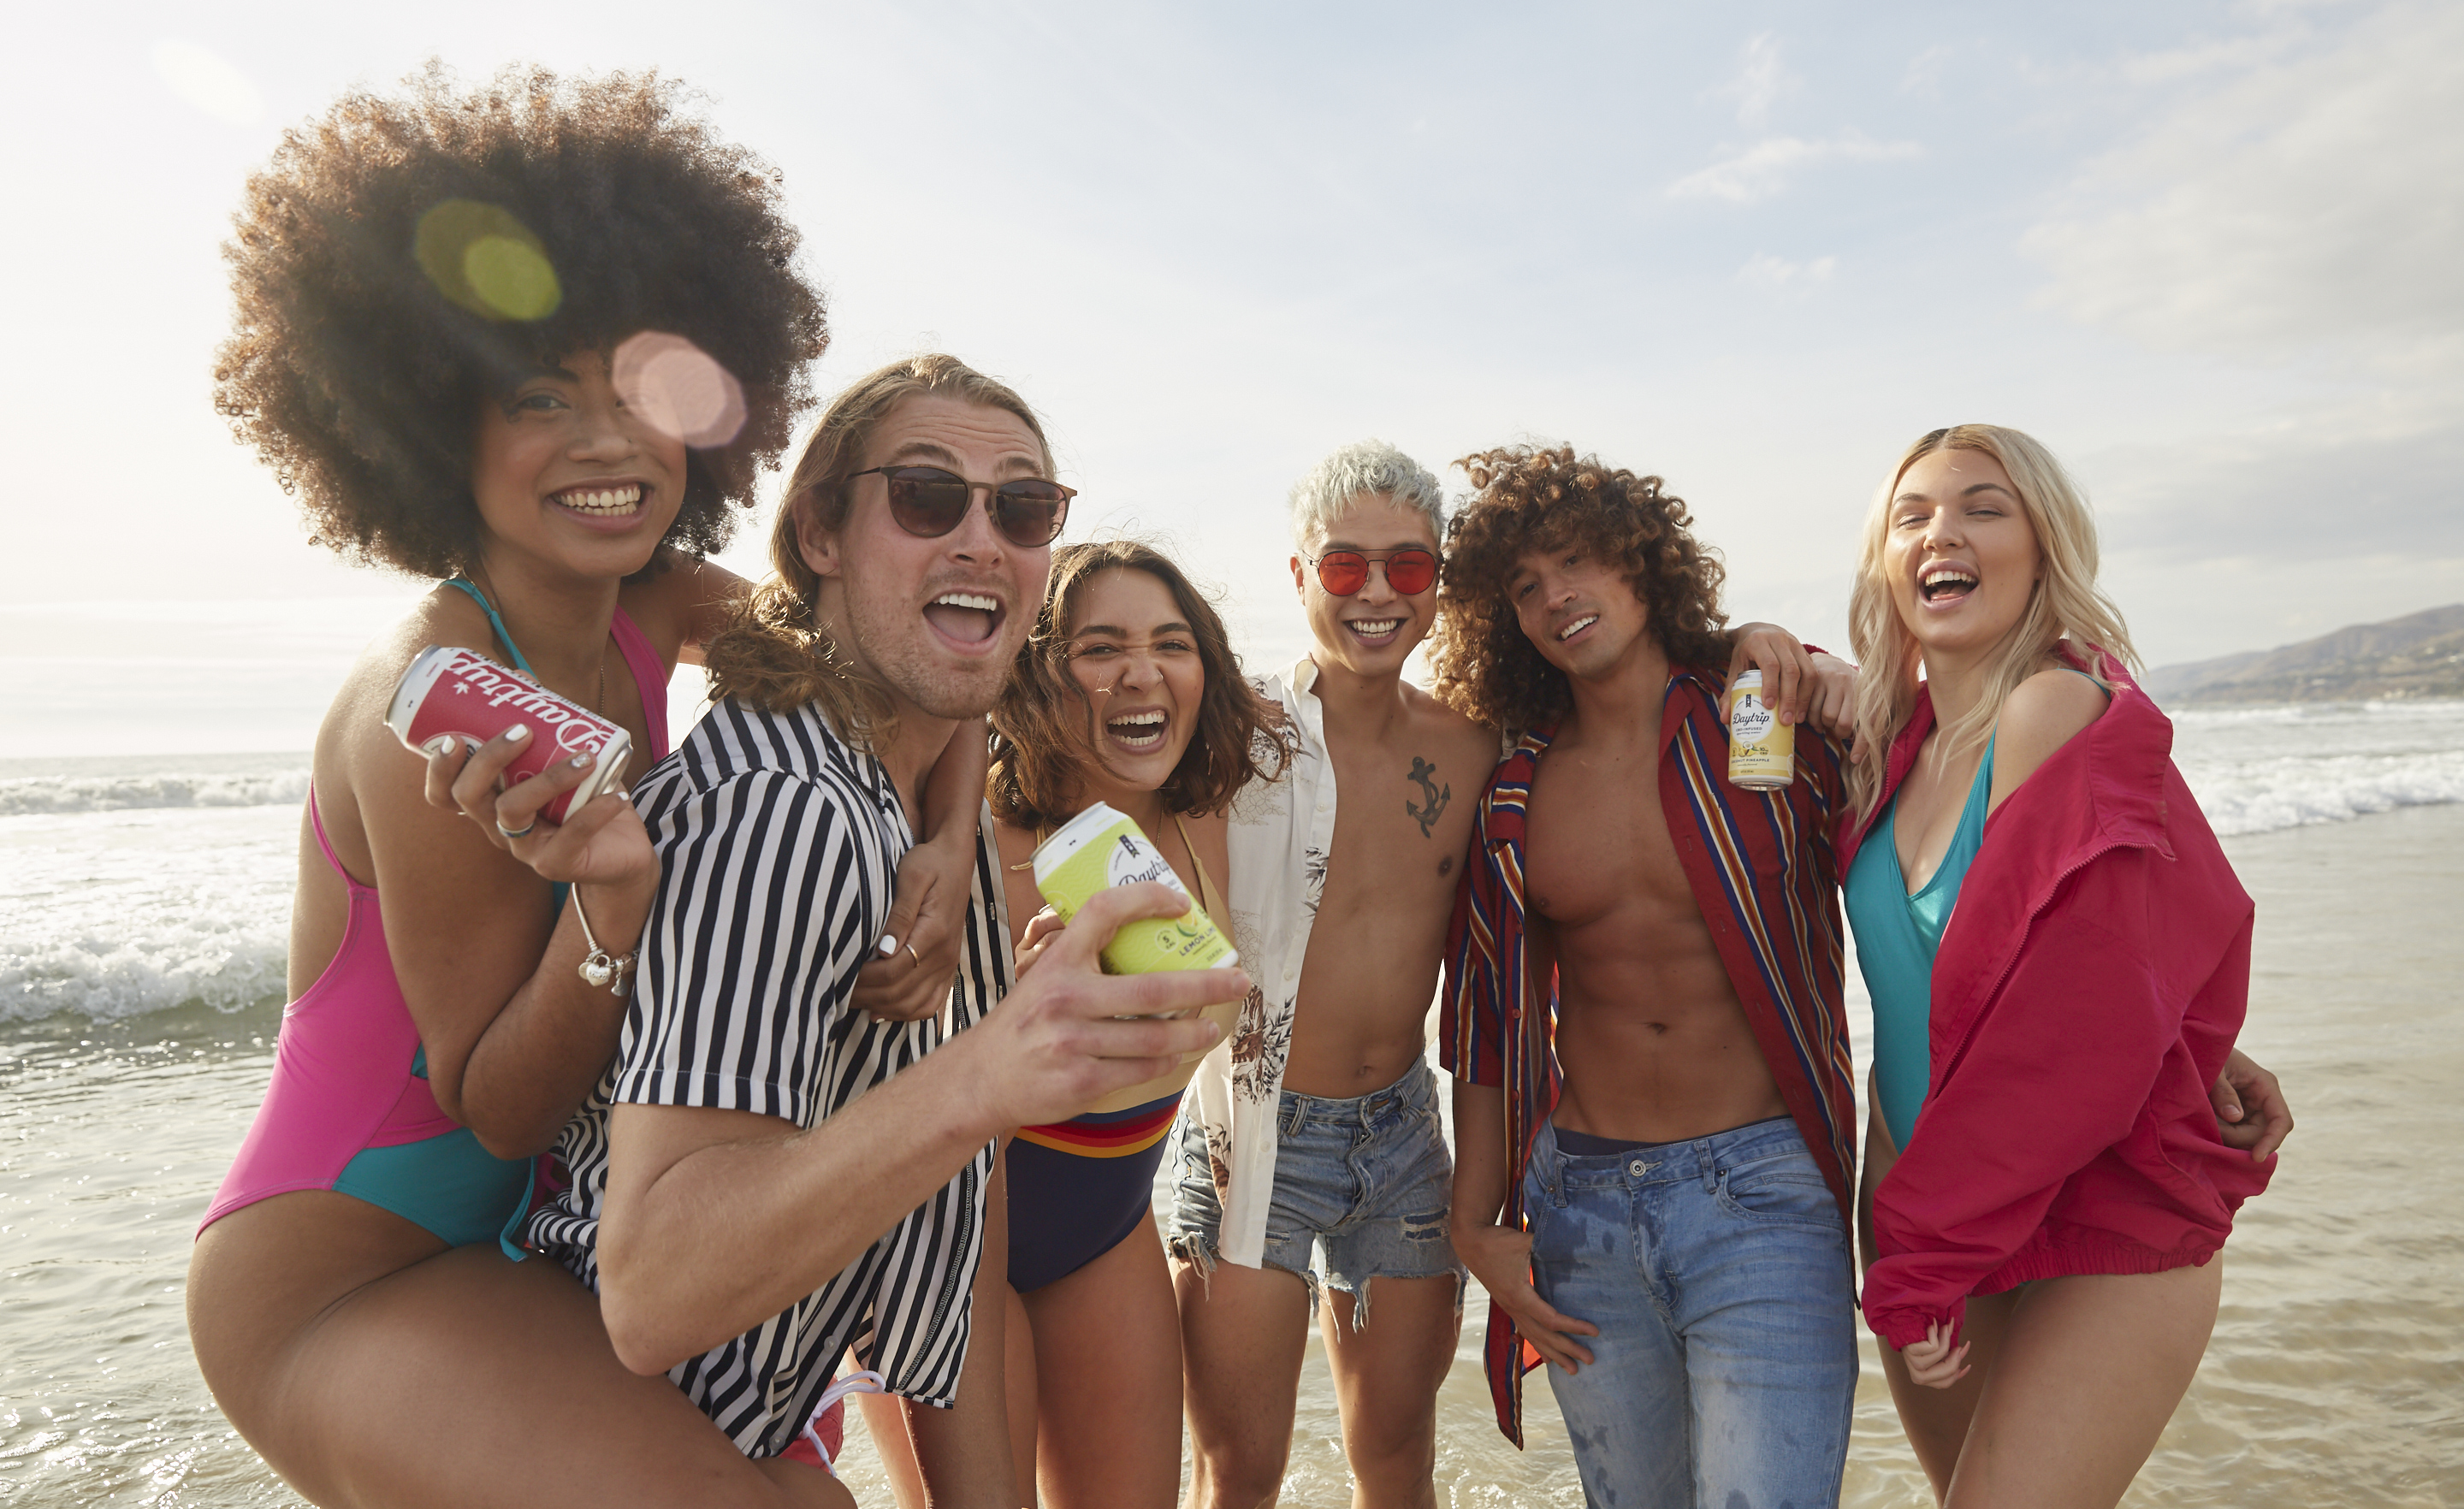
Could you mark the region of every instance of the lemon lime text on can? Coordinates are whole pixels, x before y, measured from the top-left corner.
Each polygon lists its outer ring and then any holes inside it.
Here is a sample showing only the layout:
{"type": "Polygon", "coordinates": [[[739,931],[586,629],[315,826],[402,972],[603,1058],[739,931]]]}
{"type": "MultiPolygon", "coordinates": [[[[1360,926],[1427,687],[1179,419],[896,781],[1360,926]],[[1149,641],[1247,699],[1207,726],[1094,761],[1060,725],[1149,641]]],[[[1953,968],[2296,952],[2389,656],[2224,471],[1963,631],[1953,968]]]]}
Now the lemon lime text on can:
{"type": "MultiPolygon", "coordinates": [[[[1087,808],[1038,846],[1032,858],[1036,886],[1067,923],[1095,894],[1113,886],[1152,881],[1166,885],[1187,899],[1187,892],[1168,862],[1133,820],[1100,801],[1087,808]]],[[[1106,973],[1124,974],[1234,967],[1237,952],[1203,908],[1193,903],[1179,918],[1140,920],[1124,925],[1100,953],[1106,973]]]]}
{"type": "Polygon", "coordinates": [[[1730,735],[1729,781],[1742,788],[1767,790],[1784,788],[1792,782],[1793,772],[1793,727],[1779,722],[1772,709],[1763,699],[1763,673],[1751,669],[1739,675],[1728,692],[1728,720],[1730,735]]]}

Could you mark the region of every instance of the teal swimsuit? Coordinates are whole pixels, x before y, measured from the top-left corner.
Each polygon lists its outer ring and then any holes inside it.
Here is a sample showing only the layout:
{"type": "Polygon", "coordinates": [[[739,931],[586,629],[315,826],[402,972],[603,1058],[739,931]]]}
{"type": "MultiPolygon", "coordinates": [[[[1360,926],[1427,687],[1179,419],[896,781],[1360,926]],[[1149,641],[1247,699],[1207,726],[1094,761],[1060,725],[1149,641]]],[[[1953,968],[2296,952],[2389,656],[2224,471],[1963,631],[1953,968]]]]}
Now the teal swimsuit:
{"type": "Polygon", "coordinates": [[[1896,794],[1859,849],[1843,888],[1843,901],[1855,936],[1859,965],[1871,997],[1874,1019],[1875,1104],[1898,1148],[1904,1148],[1929,1084],[1930,974],[1935,954],[1956,903],[1962,882],[1980,846],[1989,806],[1994,749],[1990,739],[1951,840],[1934,875],[1912,895],[1907,890],[1895,839],[1896,794]]]}
{"type": "MultiPolygon", "coordinates": [[[[1898,1148],[1904,1150],[1930,1083],[1930,969],[1966,876],[1980,847],[1990,806],[1994,743],[1991,736],[1948,847],[1927,884],[1910,895],[1899,859],[1895,835],[1896,792],[1860,845],[1841,890],[1874,1015],[1875,1104],[1898,1148]]],[[[2060,667],[2094,681],[2086,672],[2068,666],[2060,667]]]]}

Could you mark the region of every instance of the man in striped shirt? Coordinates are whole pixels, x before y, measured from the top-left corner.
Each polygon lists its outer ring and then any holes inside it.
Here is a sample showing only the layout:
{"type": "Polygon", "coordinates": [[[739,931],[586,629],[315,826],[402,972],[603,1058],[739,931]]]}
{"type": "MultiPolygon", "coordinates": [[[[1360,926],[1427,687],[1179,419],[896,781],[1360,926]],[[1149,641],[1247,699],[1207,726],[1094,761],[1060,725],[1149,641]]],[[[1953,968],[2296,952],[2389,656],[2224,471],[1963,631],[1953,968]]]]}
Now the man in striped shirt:
{"type": "Polygon", "coordinates": [[[850,1008],[849,993],[889,912],[897,862],[910,845],[926,772],[989,709],[1036,614],[1067,501],[1034,413],[1014,392],[944,356],[903,361],[863,379],[830,405],[791,477],[772,548],[777,574],[707,654],[716,705],[634,792],[663,865],[633,1000],[613,1065],[561,1143],[573,1185],[529,1222],[530,1240],[595,1286],[616,1355],[636,1373],[663,1372],[803,1503],[845,1497],[790,1458],[814,1459],[806,1426],[850,1344],[896,1394],[944,1408],[914,1411],[916,1454],[935,1502],[1007,1504],[1014,1483],[1002,1406],[1000,1310],[969,1345],[995,1137],[1011,1126],[1063,1121],[1215,1039],[1195,1008],[1248,992],[1237,970],[1111,977],[1097,972],[1095,952],[1124,921],[1178,914],[1187,905],[1163,886],[1121,887],[1092,900],[1016,988],[989,835],[977,840],[975,880],[950,1022],[877,1020],[850,1008]],[[1125,1019],[1187,1009],[1188,1020],[1125,1019]]]}
{"type": "MultiPolygon", "coordinates": [[[[1520,1445],[1520,1375],[1546,1359],[1590,1501],[1653,1505],[1836,1502],[1857,1374],[1851,1249],[1853,1102],[1830,820],[1844,794],[1840,745],[1800,722],[1794,781],[1768,794],[1728,785],[1722,695],[1733,646],[1717,603],[1722,570],[1691,537],[1685,508],[1659,484],[1561,448],[1489,451],[1466,464],[1481,493],[1462,514],[1450,542],[1438,693],[1469,716],[1521,735],[1483,796],[1451,941],[1441,1051],[1456,1081],[1455,1246],[1493,1299],[1485,1355],[1502,1428],[1520,1445]]],[[[1837,662],[1821,676],[1796,645],[1757,653],[1790,719],[1815,704],[1827,726],[1844,726],[1850,676],[1837,662]]]]}

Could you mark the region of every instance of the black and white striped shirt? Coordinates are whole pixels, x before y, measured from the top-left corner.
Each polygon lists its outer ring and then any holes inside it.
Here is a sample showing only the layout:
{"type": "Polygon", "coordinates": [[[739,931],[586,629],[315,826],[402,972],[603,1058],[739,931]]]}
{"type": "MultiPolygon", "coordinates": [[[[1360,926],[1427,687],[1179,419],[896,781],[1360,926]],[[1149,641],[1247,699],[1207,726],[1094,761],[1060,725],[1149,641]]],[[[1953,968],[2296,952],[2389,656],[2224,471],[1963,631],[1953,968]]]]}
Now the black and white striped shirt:
{"type": "MultiPolygon", "coordinates": [[[[633,792],[662,864],[659,888],[645,936],[635,991],[614,1062],[560,1143],[572,1186],[529,1219],[528,1241],[597,1288],[595,1247],[607,1177],[609,1107],[616,1104],[717,1106],[780,1117],[808,1129],[978,1019],[1010,987],[1012,961],[989,820],[982,823],[958,980],[943,1020],[882,1023],[847,1005],[854,979],[886,922],[898,861],[913,841],[892,785],[874,758],[837,737],[812,705],[782,714],[725,700],[633,792]]],[[[849,1345],[901,1394],[946,1406],[954,1400],[968,1343],[970,1292],[983,1246],[984,1197],[994,1151],[989,1144],[967,1168],[815,1294],[738,1338],[672,1368],[669,1376],[750,1456],[775,1455],[793,1440],[849,1345]]]]}

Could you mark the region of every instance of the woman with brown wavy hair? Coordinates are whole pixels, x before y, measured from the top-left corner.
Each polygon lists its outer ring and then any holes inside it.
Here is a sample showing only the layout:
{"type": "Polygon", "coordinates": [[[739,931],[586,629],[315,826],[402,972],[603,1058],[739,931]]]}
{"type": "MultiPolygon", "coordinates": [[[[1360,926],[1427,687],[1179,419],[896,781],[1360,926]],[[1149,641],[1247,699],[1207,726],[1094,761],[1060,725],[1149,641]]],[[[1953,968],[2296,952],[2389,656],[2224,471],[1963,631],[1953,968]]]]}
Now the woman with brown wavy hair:
{"type": "MultiPolygon", "coordinates": [[[[1005,905],[1025,972],[1058,923],[1036,890],[1030,857],[1041,841],[1091,804],[1104,801],[1137,822],[1166,857],[1183,887],[1229,935],[1225,812],[1244,784],[1281,772],[1276,714],[1242,675],[1220,615],[1169,557],[1143,543],[1118,539],[1057,548],[1044,607],[994,711],[989,799],[1005,873],[1005,905]]],[[[1023,1499],[1059,1508],[1166,1509],[1178,1491],[1181,1366],[1178,1316],[1162,1245],[1150,1210],[1152,1185],[1197,1055],[1168,1074],[1120,1092],[1067,1124],[1021,1128],[1003,1147],[1008,1219],[1010,1423],[1023,1499]]],[[[1228,1037],[1239,1009],[1237,1000],[1206,1011],[1228,1037]]]]}

